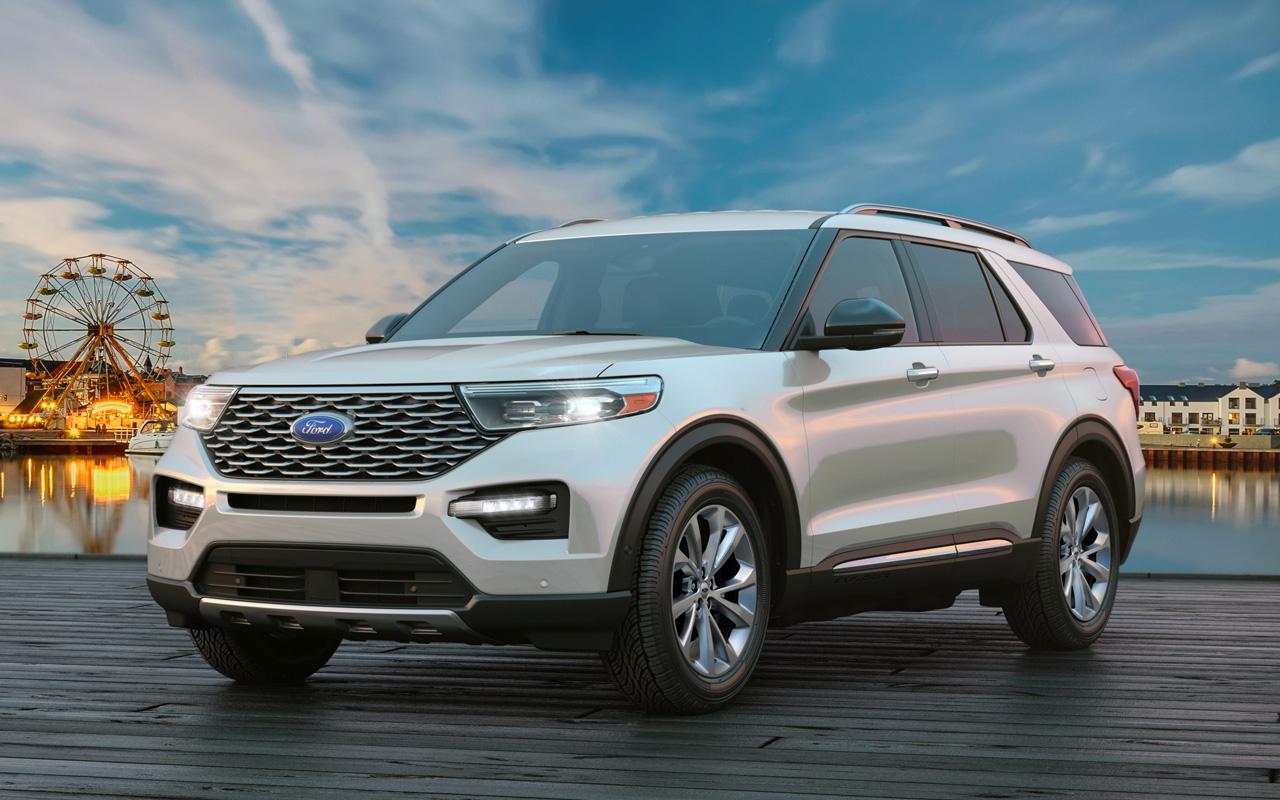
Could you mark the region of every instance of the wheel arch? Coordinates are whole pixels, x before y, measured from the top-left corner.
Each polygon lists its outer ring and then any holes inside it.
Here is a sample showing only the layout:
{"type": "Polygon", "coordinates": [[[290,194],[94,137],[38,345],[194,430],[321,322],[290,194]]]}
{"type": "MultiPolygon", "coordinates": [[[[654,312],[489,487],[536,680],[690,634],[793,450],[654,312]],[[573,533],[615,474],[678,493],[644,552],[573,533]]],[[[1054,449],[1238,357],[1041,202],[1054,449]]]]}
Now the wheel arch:
{"type": "Polygon", "coordinates": [[[800,566],[802,537],[795,489],[788,470],[776,447],[757,427],[742,419],[728,416],[719,416],[697,421],[675,434],[651,461],[629,503],[611,565],[609,592],[634,589],[635,566],[650,515],[662,490],[679,469],[688,464],[696,463],[724,470],[741,482],[756,505],[770,546],[771,572],[775,607],[785,594],[786,572],[800,566]]]}
{"type": "Polygon", "coordinates": [[[1127,558],[1133,539],[1133,530],[1136,511],[1136,490],[1132,466],[1119,435],[1111,424],[1101,417],[1089,416],[1078,419],[1063,433],[1054,449],[1044,476],[1035,520],[1042,520],[1046,511],[1051,485],[1069,458],[1080,457],[1092,463],[1101,473],[1118,506],[1119,517],[1118,522],[1121,529],[1120,564],[1127,558]]]}

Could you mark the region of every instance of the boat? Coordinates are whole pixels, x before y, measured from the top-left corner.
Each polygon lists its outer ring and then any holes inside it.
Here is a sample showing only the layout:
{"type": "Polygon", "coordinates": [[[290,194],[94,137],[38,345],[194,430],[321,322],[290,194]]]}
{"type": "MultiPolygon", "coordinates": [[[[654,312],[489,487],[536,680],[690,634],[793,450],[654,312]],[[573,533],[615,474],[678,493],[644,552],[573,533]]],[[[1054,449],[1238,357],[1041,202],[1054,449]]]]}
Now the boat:
{"type": "Polygon", "coordinates": [[[165,451],[173,439],[176,429],[175,423],[171,420],[149,420],[144,422],[137,432],[129,441],[126,447],[126,454],[159,454],[165,451]]]}

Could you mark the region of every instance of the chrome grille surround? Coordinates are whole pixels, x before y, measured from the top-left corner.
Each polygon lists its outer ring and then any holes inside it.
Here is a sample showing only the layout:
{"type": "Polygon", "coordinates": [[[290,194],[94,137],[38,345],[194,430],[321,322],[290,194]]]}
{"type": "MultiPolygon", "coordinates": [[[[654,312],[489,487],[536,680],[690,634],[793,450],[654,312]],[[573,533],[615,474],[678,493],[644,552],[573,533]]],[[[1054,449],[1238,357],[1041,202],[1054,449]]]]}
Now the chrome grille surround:
{"type": "Polygon", "coordinates": [[[452,385],[394,387],[240,388],[211,432],[200,436],[216,471],[224,477],[249,479],[320,480],[424,480],[439,476],[500,440],[504,436],[485,433],[474,423],[452,385]],[[338,443],[317,446],[302,444],[291,436],[292,421],[305,414],[325,411],[343,413],[354,421],[353,433],[338,443]]]}

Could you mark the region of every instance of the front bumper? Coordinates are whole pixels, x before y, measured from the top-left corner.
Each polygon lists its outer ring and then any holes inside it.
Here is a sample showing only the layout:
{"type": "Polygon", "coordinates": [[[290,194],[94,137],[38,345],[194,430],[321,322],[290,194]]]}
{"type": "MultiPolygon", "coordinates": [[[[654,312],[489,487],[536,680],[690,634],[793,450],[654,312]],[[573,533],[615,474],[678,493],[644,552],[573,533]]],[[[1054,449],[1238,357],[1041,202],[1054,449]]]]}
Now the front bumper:
{"type": "Polygon", "coordinates": [[[631,605],[631,592],[546,596],[498,596],[477,594],[463,609],[387,608],[277,603],[243,599],[201,597],[190,581],[148,577],[147,585],[155,601],[165,609],[171,626],[188,628],[209,626],[244,627],[270,632],[325,633],[352,639],[382,639],[398,641],[452,641],[479,644],[530,644],[544,649],[604,651],[612,647],[613,635],[631,605]]]}
{"type": "Polygon", "coordinates": [[[182,427],[156,469],[156,475],[203,487],[206,507],[189,531],[158,527],[154,520],[148,544],[148,574],[166,580],[190,580],[207,552],[215,546],[252,542],[284,546],[345,546],[392,549],[428,549],[445,558],[480,594],[550,596],[607,593],[614,552],[629,500],[653,456],[671,433],[671,423],[657,412],[595,424],[524,431],[504,439],[459,466],[428,481],[370,481],[236,480],[216,474],[197,435],[182,427]],[[487,486],[559,482],[568,487],[569,523],[566,539],[510,540],[495,538],[476,520],[452,518],[447,511],[449,502],[487,486]],[[228,496],[234,492],[258,495],[393,497],[412,497],[412,511],[395,513],[321,513],[255,510],[232,506],[228,496]]]}

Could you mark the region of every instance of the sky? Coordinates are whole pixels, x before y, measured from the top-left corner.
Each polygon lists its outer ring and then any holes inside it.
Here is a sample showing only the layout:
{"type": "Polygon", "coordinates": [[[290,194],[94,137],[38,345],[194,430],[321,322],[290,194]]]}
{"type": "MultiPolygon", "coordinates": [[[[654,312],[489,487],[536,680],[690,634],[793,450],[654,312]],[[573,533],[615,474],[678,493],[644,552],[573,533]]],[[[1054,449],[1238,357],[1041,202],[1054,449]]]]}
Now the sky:
{"type": "Polygon", "coordinates": [[[189,3],[0,1],[0,356],[18,356],[22,306],[40,276],[64,258],[101,251],[130,259],[155,277],[170,300],[177,342],[172,363],[195,373],[358,341],[373,319],[411,307],[470,261],[512,235],[575,218],[732,208],[835,209],[854,202],[884,202],[945,211],[1012,229],[1072,265],[1114,348],[1150,382],[1273,380],[1280,370],[1280,3],[1262,2],[817,2],[341,2],[262,0],[189,3]]]}

